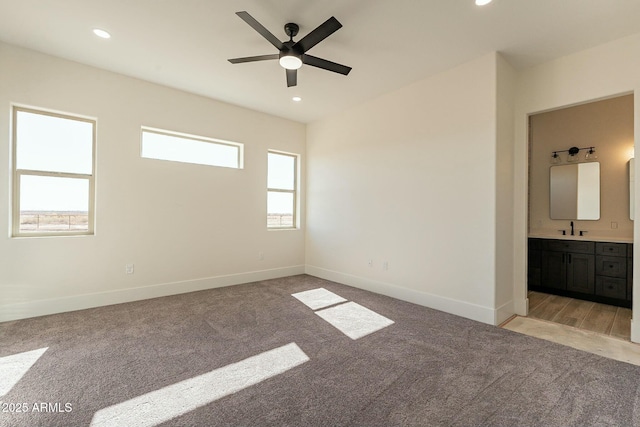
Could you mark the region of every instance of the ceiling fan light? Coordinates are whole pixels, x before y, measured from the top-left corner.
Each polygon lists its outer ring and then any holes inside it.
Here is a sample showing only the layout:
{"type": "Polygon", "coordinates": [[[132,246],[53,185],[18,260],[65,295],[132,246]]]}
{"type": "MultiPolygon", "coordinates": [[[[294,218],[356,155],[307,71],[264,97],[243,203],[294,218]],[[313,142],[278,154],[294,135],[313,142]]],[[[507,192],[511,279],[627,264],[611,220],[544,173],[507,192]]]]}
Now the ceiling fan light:
{"type": "Polygon", "coordinates": [[[94,30],[93,28],[93,33],[97,36],[104,39],[108,39],[112,36],[108,32],[102,29],[96,28],[94,30]]]}
{"type": "Polygon", "coordinates": [[[299,69],[302,65],[302,61],[299,57],[291,55],[284,55],[279,58],[279,62],[282,67],[289,70],[294,70],[299,69]]]}

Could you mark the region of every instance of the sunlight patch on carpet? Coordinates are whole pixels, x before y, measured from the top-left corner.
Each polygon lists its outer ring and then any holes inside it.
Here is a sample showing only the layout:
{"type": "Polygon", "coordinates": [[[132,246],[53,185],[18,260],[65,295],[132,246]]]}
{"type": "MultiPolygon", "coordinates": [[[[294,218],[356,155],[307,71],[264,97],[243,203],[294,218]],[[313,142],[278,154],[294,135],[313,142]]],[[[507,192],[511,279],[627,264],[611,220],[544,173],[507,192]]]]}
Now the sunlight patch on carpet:
{"type": "Polygon", "coordinates": [[[0,357],[0,397],[6,395],[20,380],[42,355],[47,351],[48,347],[35,350],[14,354],[9,356],[0,357]]]}
{"type": "Polygon", "coordinates": [[[293,342],[284,346],[258,354],[243,360],[186,380],[162,388],[100,410],[96,412],[90,425],[94,427],[117,426],[127,426],[150,427],[162,423],[229,395],[285,372],[310,360],[306,354],[293,342]]]}
{"type": "Polygon", "coordinates": [[[316,311],[316,314],[349,337],[355,340],[382,329],[394,323],[393,321],[377,313],[354,302],[349,302],[337,306],[318,311],[316,311]]]}
{"type": "Polygon", "coordinates": [[[323,288],[319,288],[292,294],[293,296],[313,310],[324,308],[335,304],[347,301],[347,300],[334,293],[323,288]]]}

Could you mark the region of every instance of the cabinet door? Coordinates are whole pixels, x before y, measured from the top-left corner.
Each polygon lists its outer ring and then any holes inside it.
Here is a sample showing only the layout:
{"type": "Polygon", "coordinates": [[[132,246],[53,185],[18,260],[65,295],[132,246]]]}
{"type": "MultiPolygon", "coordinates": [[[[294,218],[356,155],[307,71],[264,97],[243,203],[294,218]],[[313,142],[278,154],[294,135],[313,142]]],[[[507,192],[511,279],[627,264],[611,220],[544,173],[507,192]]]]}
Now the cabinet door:
{"type": "Polygon", "coordinates": [[[528,287],[537,287],[541,286],[541,250],[532,250],[530,249],[528,253],[528,287]]]}
{"type": "Polygon", "coordinates": [[[571,253],[566,253],[567,271],[567,285],[566,289],[570,291],[593,294],[595,290],[595,255],[571,253]]]}
{"type": "Polygon", "coordinates": [[[542,281],[541,286],[546,287],[565,290],[566,288],[566,273],[565,252],[546,251],[542,251],[542,281]]]}

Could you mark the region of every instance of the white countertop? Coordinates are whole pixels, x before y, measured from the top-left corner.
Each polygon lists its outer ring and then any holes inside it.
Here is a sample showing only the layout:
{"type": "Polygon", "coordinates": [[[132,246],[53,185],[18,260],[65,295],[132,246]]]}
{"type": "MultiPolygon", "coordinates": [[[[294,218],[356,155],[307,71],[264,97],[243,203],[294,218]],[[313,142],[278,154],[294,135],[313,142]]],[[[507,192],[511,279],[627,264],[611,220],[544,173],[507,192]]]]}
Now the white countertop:
{"type": "Polygon", "coordinates": [[[593,235],[587,233],[583,236],[575,235],[574,236],[568,235],[562,235],[559,231],[558,234],[544,234],[532,233],[527,236],[530,238],[535,238],[552,239],[563,240],[586,241],[604,242],[619,243],[634,243],[633,238],[621,237],[608,237],[593,235]]]}

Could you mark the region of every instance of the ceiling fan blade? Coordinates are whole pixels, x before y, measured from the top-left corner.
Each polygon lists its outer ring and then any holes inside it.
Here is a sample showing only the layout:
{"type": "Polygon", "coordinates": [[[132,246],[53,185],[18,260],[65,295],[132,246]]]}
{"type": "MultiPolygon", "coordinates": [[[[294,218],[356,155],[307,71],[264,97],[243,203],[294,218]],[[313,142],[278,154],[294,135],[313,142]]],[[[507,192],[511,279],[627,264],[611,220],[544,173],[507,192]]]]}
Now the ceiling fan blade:
{"type": "Polygon", "coordinates": [[[335,17],[331,17],[326,21],[301,39],[294,45],[294,48],[301,48],[303,53],[307,51],[320,42],[342,27],[342,25],[335,17]]]}
{"type": "Polygon", "coordinates": [[[294,70],[287,69],[286,72],[287,83],[287,87],[297,86],[297,69],[292,69],[294,70]]]}
{"type": "Polygon", "coordinates": [[[308,65],[324,69],[330,71],[345,75],[348,75],[352,68],[347,66],[316,57],[309,55],[302,55],[302,62],[308,65]]]}
{"type": "Polygon", "coordinates": [[[246,57],[228,59],[228,61],[234,64],[248,62],[260,61],[265,60],[274,60],[279,58],[279,54],[268,54],[270,55],[265,55],[246,57]]]}
{"type": "Polygon", "coordinates": [[[245,11],[239,11],[241,12],[236,12],[236,14],[273,45],[279,50],[283,50],[283,43],[274,35],[270,32],[261,24],[245,11]]]}

